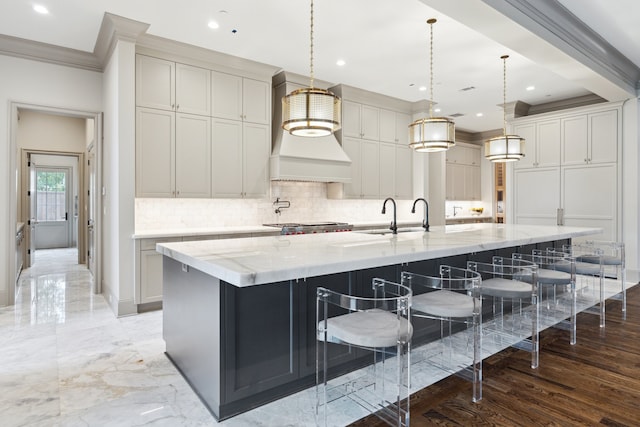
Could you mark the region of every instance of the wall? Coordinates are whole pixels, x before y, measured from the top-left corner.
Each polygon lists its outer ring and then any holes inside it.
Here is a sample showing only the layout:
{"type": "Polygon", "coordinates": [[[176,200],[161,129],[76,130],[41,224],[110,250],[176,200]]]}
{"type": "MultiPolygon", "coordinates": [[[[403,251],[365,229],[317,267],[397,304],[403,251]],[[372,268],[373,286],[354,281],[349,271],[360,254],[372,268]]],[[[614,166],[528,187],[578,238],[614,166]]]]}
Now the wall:
{"type": "Polygon", "coordinates": [[[640,163],[640,110],[640,98],[633,98],[625,102],[623,106],[622,127],[623,136],[622,155],[622,238],[625,243],[626,255],[626,263],[628,275],[627,280],[636,282],[640,281],[640,207],[639,203],[640,193],[640,174],[638,170],[640,163]]]}
{"type": "MultiPolygon", "coordinates": [[[[102,104],[101,84],[102,80],[101,73],[94,72],[51,64],[0,55],[0,68],[2,75],[0,82],[0,149],[2,153],[0,157],[0,199],[5,206],[17,206],[15,185],[17,148],[11,144],[11,126],[18,125],[13,120],[12,103],[24,104],[33,106],[52,107],[79,111],[96,112],[101,110],[102,104]]],[[[14,278],[10,277],[9,261],[14,258],[9,255],[14,252],[16,214],[14,209],[0,209],[0,273],[0,306],[14,303],[8,301],[9,287],[14,285],[14,278]]]]}

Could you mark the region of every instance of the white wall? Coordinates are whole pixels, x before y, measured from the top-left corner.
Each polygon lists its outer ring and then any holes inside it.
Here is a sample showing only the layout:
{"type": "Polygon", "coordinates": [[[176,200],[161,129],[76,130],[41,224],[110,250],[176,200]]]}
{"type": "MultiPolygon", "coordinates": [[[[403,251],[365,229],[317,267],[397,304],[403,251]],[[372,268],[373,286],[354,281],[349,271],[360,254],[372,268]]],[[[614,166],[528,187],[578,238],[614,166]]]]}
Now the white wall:
{"type": "Polygon", "coordinates": [[[640,175],[638,169],[640,165],[640,152],[639,148],[640,142],[640,99],[634,98],[627,100],[623,106],[623,113],[622,122],[623,126],[622,167],[622,238],[625,243],[626,255],[626,263],[628,275],[627,279],[636,282],[640,281],[640,250],[639,246],[640,236],[640,206],[638,201],[640,196],[640,175]]]}
{"type": "Polygon", "coordinates": [[[15,195],[16,169],[15,161],[17,154],[17,148],[11,145],[12,103],[26,104],[36,106],[53,107],[81,111],[96,112],[102,109],[102,94],[101,89],[102,77],[100,73],[23,59],[0,55],[0,68],[1,72],[0,87],[0,151],[0,199],[7,208],[0,210],[0,273],[0,306],[11,304],[8,300],[9,286],[14,286],[14,278],[10,277],[9,261],[13,259],[10,255],[14,251],[16,214],[15,207],[17,203],[15,195]]]}

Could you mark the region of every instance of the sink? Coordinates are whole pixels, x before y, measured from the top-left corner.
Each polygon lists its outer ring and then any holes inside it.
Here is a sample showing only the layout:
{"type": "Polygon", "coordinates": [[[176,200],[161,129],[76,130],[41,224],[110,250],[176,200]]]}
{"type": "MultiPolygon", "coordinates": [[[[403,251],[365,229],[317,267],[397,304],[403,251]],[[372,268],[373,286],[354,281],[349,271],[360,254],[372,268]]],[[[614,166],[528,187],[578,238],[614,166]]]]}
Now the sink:
{"type": "MultiPolygon", "coordinates": [[[[359,233],[375,235],[391,235],[393,234],[391,230],[387,229],[376,229],[374,230],[367,230],[359,231],[359,233]]],[[[401,228],[397,230],[398,234],[402,233],[411,232],[424,232],[424,228],[420,227],[415,227],[413,228],[401,228]]]]}

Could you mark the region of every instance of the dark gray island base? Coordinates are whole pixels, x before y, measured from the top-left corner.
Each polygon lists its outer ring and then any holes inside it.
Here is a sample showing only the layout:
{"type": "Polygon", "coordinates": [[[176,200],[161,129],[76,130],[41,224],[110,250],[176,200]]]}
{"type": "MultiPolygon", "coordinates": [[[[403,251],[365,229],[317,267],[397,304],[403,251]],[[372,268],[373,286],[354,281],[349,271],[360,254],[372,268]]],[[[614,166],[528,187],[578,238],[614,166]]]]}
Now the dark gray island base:
{"type": "MultiPolygon", "coordinates": [[[[530,253],[535,248],[559,247],[571,241],[569,237],[557,240],[551,239],[522,245],[499,247],[494,249],[435,258],[425,255],[424,259],[349,271],[252,285],[233,285],[175,259],[175,254],[168,254],[167,249],[177,251],[177,247],[158,248],[164,250],[163,317],[163,335],[166,342],[166,354],[189,383],[217,420],[222,420],[309,387],[315,385],[315,345],[316,287],[321,286],[342,292],[365,296],[371,294],[371,281],[375,276],[398,282],[402,270],[425,274],[436,274],[439,265],[446,264],[464,267],[468,259],[489,262],[494,255],[511,257],[512,252],[530,253]]],[[[354,370],[369,363],[358,350],[341,346],[330,356],[333,376],[354,370]]],[[[427,322],[414,324],[414,346],[440,337],[439,326],[427,322]]],[[[592,228],[589,232],[569,234],[575,236],[593,233],[592,228]]]]}

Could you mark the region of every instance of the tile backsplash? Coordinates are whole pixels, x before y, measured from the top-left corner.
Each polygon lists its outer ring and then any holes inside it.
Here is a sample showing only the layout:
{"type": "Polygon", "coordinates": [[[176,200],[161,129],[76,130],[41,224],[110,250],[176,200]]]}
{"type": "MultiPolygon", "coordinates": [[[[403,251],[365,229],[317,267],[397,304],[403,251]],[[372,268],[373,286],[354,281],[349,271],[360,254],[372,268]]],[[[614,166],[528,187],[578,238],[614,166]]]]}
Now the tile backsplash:
{"type": "MultiPolygon", "coordinates": [[[[327,183],[275,181],[271,183],[269,199],[173,199],[163,198],[159,199],[139,198],[135,200],[135,223],[136,231],[181,228],[257,225],[268,223],[339,221],[354,223],[379,222],[391,222],[393,213],[390,203],[387,207],[387,215],[381,214],[383,200],[337,200],[327,199],[327,183]],[[278,197],[282,201],[290,201],[290,207],[282,209],[280,214],[275,213],[274,203],[278,197]]],[[[420,223],[424,212],[421,204],[415,215],[410,213],[413,200],[397,200],[397,220],[420,223]]]]}

